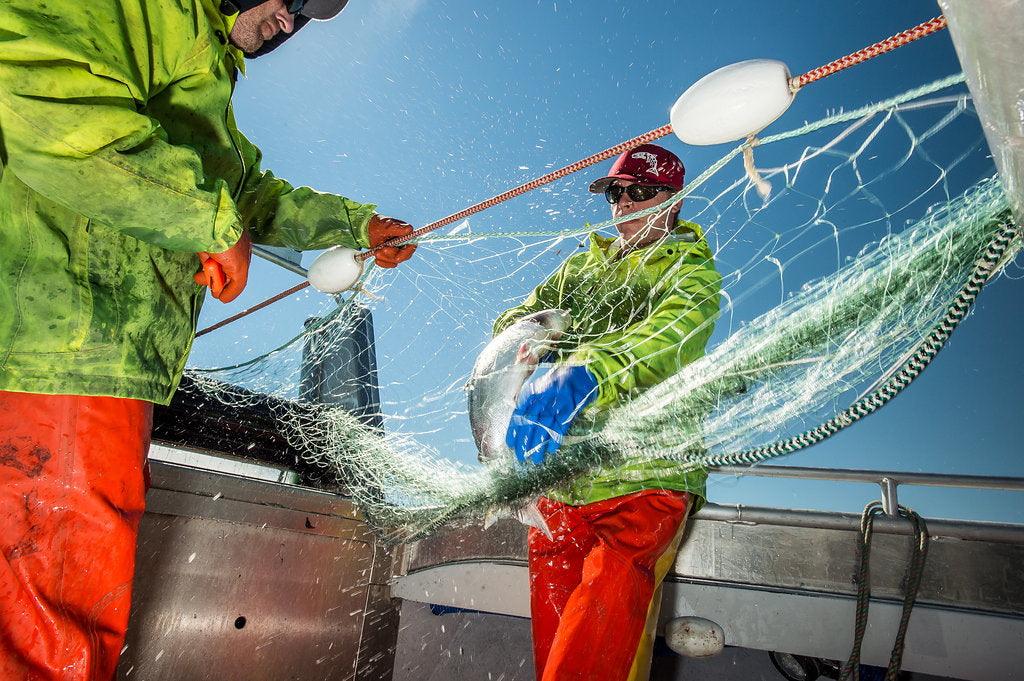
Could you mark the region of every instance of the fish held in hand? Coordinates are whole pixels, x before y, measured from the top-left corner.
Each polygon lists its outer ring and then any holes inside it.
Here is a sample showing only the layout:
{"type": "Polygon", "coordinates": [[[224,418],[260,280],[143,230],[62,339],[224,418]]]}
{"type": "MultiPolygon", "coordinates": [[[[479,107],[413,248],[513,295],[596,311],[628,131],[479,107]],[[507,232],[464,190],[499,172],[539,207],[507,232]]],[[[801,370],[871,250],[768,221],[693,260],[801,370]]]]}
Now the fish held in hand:
{"type": "Polygon", "coordinates": [[[480,461],[486,463],[499,461],[511,464],[514,460],[514,454],[504,441],[520,389],[537,368],[543,356],[554,349],[554,344],[569,326],[571,319],[569,313],[556,309],[548,309],[522,317],[495,337],[482,351],[475,362],[467,387],[470,422],[480,461]]]}
{"type": "MultiPolygon", "coordinates": [[[[556,309],[548,309],[522,317],[495,337],[478,356],[467,386],[470,422],[480,461],[490,466],[499,466],[510,471],[515,464],[515,453],[506,445],[506,435],[519,392],[523,384],[534,372],[544,356],[553,349],[556,342],[570,326],[571,318],[568,312],[556,309]]],[[[485,527],[504,515],[513,515],[526,524],[537,527],[550,537],[548,529],[535,505],[535,500],[531,500],[521,508],[490,509],[485,527]]]]}

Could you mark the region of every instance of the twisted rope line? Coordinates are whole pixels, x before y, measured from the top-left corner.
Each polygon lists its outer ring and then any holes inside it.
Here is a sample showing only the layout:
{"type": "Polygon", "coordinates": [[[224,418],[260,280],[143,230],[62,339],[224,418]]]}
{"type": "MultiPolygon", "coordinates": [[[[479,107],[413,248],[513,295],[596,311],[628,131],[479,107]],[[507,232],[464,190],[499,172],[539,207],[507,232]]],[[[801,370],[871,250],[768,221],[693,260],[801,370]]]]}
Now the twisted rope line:
{"type": "Polygon", "coordinates": [[[790,80],[790,87],[795,92],[805,85],[849,67],[885,53],[942,29],[947,26],[946,18],[941,15],[910,29],[902,32],[894,36],[829,63],[790,80]]]}
{"type": "Polygon", "coordinates": [[[640,145],[668,135],[672,132],[671,124],[668,124],[649,132],[621,143],[519,186],[416,230],[408,235],[391,239],[368,251],[361,253],[356,257],[363,261],[381,248],[399,245],[498,204],[607,159],[640,145]]]}
{"type": "Polygon", "coordinates": [[[915,602],[922,578],[929,544],[929,535],[925,521],[916,513],[908,508],[899,505],[900,514],[911,520],[915,531],[915,545],[905,578],[905,598],[899,626],[886,675],[886,681],[896,681],[900,670],[905,643],[911,612],[915,602]]]}
{"type": "Polygon", "coordinates": [[[196,332],[195,339],[251,314],[278,301],[302,290],[311,284],[306,280],[292,287],[239,312],[238,313],[196,332]]]}
{"type": "MultiPolygon", "coordinates": [[[[881,502],[875,501],[867,505],[862,515],[858,547],[860,559],[857,576],[858,589],[855,622],[854,641],[850,656],[839,677],[839,681],[859,681],[861,648],[868,620],[870,601],[870,578],[869,565],[870,547],[874,517],[885,512],[881,502]]],[[[910,616],[920,585],[927,553],[929,536],[925,522],[916,512],[900,504],[898,513],[912,522],[915,533],[915,542],[911,559],[905,575],[905,595],[901,618],[886,674],[885,681],[896,681],[899,673],[910,616]]]]}
{"type": "MultiPolygon", "coordinates": [[[[356,259],[363,262],[381,248],[397,246],[414,240],[435,230],[568,175],[637,146],[665,136],[672,132],[671,123],[663,126],[557,170],[418,229],[406,236],[390,239],[369,250],[355,255],[356,259]]],[[[943,15],[929,21],[798,77],[790,79],[790,87],[794,92],[804,85],[888,51],[946,27],[946,20],[943,15]]],[[[308,287],[310,282],[305,281],[197,333],[197,337],[227,325],[308,287]]]]}
{"type": "Polygon", "coordinates": [[[1001,260],[1009,245],[1018,234],[1013,222],[1004,222],[973,270],[967,282],[954,298],[947,313],[920,344],[915,352],[887,382],[834,417],[814,428],[791,438],[760,447],[731,454],[698,458],[703,465],[730,465],[753,464],[794,452],[826,439],[860,419],[876,411],[907,387],[932,361],[961,321],[966,317],[978,294],[1001,260]]]}
{"type": "MultiPolygon", "coordinates": [[[[669,124],[623,142],[610,148],[545,175],[437,221],[420,228],[405,236],[393,238],[355,256],[357,260],[364,261],[382,248],[400,245],[414,240],[435,230],[549,183],[626,151],[632,148],[665,136],[673,132],[669,124]]],[[[197,338],[247,316],[291,295],[301,291],[311,285],[307,280],[196,333],[197,338]]]]}
{"type": "MultiPolygon", "coordinates": [[[[670,134],[673,128],[668,124],[593,155],[451,215],[414,231],[407,236],[394,238],[360,254],[356,257],[363,261],[380,248],[399,245],[505,201],[624,152],[632,148],[670,134]]],[[[809,83],[902,46],[946,27],[947,23],[945,17],[941,15],[910,29],[790,80],[794,91],[809,83]]]]}

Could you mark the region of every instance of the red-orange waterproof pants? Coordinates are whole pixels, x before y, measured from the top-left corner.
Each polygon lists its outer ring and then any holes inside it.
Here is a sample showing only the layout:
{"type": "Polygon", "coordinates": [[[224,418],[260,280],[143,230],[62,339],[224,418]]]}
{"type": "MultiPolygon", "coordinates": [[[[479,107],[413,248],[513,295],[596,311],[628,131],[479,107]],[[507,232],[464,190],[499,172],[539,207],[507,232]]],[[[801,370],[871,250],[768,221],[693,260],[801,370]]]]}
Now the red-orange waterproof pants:
{"type": "Polygon", "coordinates": [[[662,581],[671,566],[683,532],[689,504],[689,493],[666,491],[647,491],[577,507],[542,498],[537,506],[546,519],[554,541],[532,527],[529,534],[529,559],[532,631],[537,681],[648,680],[662,592],[662,581]]]}
{"type": "Polygon", "coordinates": [[[152,425],[152,403],[107,397],[53,396],[0,391],[0,548],[0,679],[23,681],[111,681],[124,639],[128,619],[138,526],[144,507],[144,468],[152,425]]]}

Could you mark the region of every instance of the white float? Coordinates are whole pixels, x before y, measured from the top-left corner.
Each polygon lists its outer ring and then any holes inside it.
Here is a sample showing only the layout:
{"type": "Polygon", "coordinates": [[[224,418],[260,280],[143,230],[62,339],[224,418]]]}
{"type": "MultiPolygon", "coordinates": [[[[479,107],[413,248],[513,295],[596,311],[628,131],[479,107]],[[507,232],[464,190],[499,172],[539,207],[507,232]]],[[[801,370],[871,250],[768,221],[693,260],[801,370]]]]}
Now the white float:
{"type": "Polygon", "coordinates": [[[357,258],[359,251],[351,248],[340,246],[336,246],[327,250],[318,256],[309,267],[307,273],[307,278],[310,284],[319,291],[330,294],[336,294],[351,289],[359,279],[363,270],[363,261],[357,258]]]}
{"type": "Polygon", "coordinates": [[[670,120],[674,133],[685,143],[692,145],[711,145],[741,140],[758,132],[775,120],[791,105],[795,94],[790,87],[790,74],[786,64],[775,60],[749,60],[723,67],[703,77],[682,94],[671,109],[670,120]]]}
{"type": "Polygon", "coordinates": [[[714,622],[703,618],[690,616],[672,619],[666,623],[664,636],[666,643],[670,649],[683,656],[693,658],[705,658],[715,656],[723,651],[725,640],[724,633],[721,626],[714,622]]]}

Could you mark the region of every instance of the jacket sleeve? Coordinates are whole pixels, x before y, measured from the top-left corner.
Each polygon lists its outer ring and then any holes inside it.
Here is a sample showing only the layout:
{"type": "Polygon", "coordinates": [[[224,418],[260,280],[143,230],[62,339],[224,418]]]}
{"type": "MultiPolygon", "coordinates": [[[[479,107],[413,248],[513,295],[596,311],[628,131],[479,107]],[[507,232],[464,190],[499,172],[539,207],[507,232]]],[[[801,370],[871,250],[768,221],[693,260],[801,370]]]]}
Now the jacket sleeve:
{"type": "Polygon", "coordinates": [[[236,129],[231,121],[234,135],[245,159],[253,158],[237,202],[237,207],[243,223],[249,228],[255,241],[262,244],[287,247],[297,250],[315,250],[340,245],[356,248],[369,247],[368,224],[376,208],[374,204],[361,204],[336,194],[318,192],[308,187],[294,187],[285,180],[275,177],[270,170],[260,171],[261,152],[236,129]]]}
{"type": "MultiPolygon", "coordinates": [[[[35,192],[77,214],[154,245],[170,250],[222,252],[235,243],[246,225],[259,243],[312,250],[335,245],[368,246],[367,226],[375,206],[303,187],[297,188],[259,168],[260,152],[236,130],[229,106],[225,123],[247,172],[231,180],[204,171],[202,152],[190,145],[173,143],[158,119],[145,114],[152,84],[149,69],[172,68],[181,55],[160,52],[158,65],[146,49],[136,53],[117,30],[84,36],[99,17],[112,26],[117,23],[99,7],[67,7],[58,29],[37,10],[0,12],[0,158],[5,168],[35,192]]],[[[190,78],[210,80],[210,73],[181,67],[184,74],[173,86],[186,94],[195,85],[190,78]]],[[[195,127],[209,124],[187,101],[179,101],[180,116],[195,118],[195,127]]],[[[146,35],[133,35],[130,40],[142,41],[146,35]]],[[[112,2],[110,12],[123,7],[112,2]]]]}
{"type": "Polygon", "coordinates": [[[171,145],[159,122],[142,113],[137,105],[140,86],[118,76],[124,71],[98,55],[75,56],[60,40],[13,34],[0,35],[0,157],[5,167],[35,192],[75,213],[162,248],[183,251],[224,251],[237,240],[243,227],[225,180],[205,176],[200,158],[191,147],[171,145]]]}
{"type": "Polygon", "coordinates": [[[599,397],[592,406],[600,408],[610,406],[636,393],[659,383],[704,354],[705,347],[713,331],[719,307],[721,277],[706,260],[685,261],[665,274],[659,295],[646,318],[616,333],[594,339],[578,347],[569,357],[568,363],[585,365],[596,377],[599,385],[599,397]]]}

